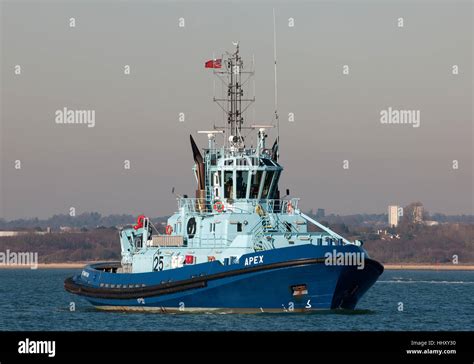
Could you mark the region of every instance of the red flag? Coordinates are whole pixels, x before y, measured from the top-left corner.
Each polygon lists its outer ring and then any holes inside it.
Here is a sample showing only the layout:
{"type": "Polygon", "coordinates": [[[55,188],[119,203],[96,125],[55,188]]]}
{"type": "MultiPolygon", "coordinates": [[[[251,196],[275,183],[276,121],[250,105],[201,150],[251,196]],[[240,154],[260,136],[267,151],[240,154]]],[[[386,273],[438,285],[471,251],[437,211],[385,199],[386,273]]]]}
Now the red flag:
{"type": "Polygon", "coordinates": [[[222,66],[221,62],[223,61],[220,59],[213,59],[215,60],[210,60],[205,62],[205,68],[221,68],[222,66]]]}

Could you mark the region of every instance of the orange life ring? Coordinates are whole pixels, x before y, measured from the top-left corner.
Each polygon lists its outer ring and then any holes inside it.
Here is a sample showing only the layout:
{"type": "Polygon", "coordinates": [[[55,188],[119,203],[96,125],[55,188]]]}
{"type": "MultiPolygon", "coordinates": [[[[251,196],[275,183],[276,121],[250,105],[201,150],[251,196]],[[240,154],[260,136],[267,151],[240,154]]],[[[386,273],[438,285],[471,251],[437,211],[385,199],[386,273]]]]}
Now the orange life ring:
{"type": "Polygon", "coordinates": [[[220,213],[224,211],[224,204],[220,201],[216,201],[213,206],[213,209],[218,212],[220,213]]]}
{"type": "Polygon", "coordinates": [[[165,232],[167,235],[171,235],[173,231],[173,229],[171,225],[167,225],[165,231],[165,232]]]}

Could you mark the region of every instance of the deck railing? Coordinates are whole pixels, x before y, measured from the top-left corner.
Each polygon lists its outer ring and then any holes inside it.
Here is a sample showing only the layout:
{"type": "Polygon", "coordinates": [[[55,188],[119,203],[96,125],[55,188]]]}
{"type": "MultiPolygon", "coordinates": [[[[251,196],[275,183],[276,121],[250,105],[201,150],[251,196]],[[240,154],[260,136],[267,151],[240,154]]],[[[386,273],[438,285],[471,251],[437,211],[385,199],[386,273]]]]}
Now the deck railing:
{"type": "MultiPolygon", "coordinates": [[[[230,202],[230,198],[223,201],[223,211],[231,211],[234,213],[251,213],[256,212],[258,204],[262,209],[262,213],[270,213],[293,214],[298,207],[299,198],[294,198],[290,199],[265,199],[261,200],[253,199],[237,199],[230,202]]],[[[203,198],[185,198],[181,197],[177,199],[178,201],[178,208],[180,212],[182,208],[186,212],[199,213],[219,213],[219,206],[203,198]]]]}

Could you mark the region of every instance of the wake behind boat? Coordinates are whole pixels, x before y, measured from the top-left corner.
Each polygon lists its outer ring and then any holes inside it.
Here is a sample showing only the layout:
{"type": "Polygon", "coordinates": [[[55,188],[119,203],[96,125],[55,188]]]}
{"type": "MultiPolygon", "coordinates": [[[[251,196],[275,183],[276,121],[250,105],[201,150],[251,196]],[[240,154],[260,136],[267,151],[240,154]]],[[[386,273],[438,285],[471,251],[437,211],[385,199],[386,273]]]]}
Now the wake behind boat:
{"type": "Polygon", "coordinates": [[[208,146],[201,152],[191,135],[190,139],[195,164],[193,169],[197,184],[195,198],[178,197],[178,211],[168,219],[165,234],[158,233],[146,216],[141,215],[133,228],[127,228],[120,231],[122,261],[87,265],[80,274],[65,280],[65,289],[86,299],[97,308],[116,310],[156,310],[164,312],[222,311],[227,312],[303,312],[320,309],[354,309],[357,303],[383,272],[383,266],[368,256],[360,241],[351,242],[299,210],[299,199],[280,195],[279,182],[283,169],[278,160],[279,137],[269,149],[266,145],[267,133],[274,125],[261,125],[243,126],[245,105],[254,99],[244,99],[243,85],[254,71],[245,71],[237,43],[235,51],[221,59],[206,61],[206,68],[211,68],[218,77],[226,82],[226,98],[214,99],[226,113],[226,126],[203,132],[208,138],[208,146]],[[243,135],[243,129],[256,133],[256,147],[247,147],[243,135]],[[308,224],[314,224],[319,231],[308,231],[308,224]],[[217,137],[223,137],[224,142],[218,147],[217,137]]]}

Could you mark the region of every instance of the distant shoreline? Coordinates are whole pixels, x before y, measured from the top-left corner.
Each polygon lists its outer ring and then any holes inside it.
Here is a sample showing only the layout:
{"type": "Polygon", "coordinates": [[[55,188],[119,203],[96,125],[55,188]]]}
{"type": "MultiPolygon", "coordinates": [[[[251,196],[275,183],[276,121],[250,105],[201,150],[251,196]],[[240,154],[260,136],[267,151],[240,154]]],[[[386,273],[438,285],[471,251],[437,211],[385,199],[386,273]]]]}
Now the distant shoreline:
{"type": "MultiPolygon", "coordinates": [[[[474,264],[461,265],[447,264],[430,264],[408,263],[389,263],[384,265],[385,270],[444,270],[442,271],[474,270],[474,264]]],[[[99,263],[97,262],[65,262],[61,263],[37,263],[37,269],[82,269],[85,265],[90,264],[99,263]]],[[[24,265],[8,265],[0,264],[0,269],[31,269],[30,266],[24,265]]]]}
{"type": "Polygon", "coordinates": [[[384,264],[385,270],[474,270],[474,265],[469,265],[439,264],[417,264],[413,263],[391,264],[384,264]]]}
{"type": "MultiPolygon", "coordinates": [[[[72,263],[38,263],[36,269],[76,269],[83,268],[85,265],[94,263],[96,262],[76,262],[72,263]]],[[[35,270],[29,265],[12,265],[0,264],[0,269],[28,269],[35,270]]]]}

